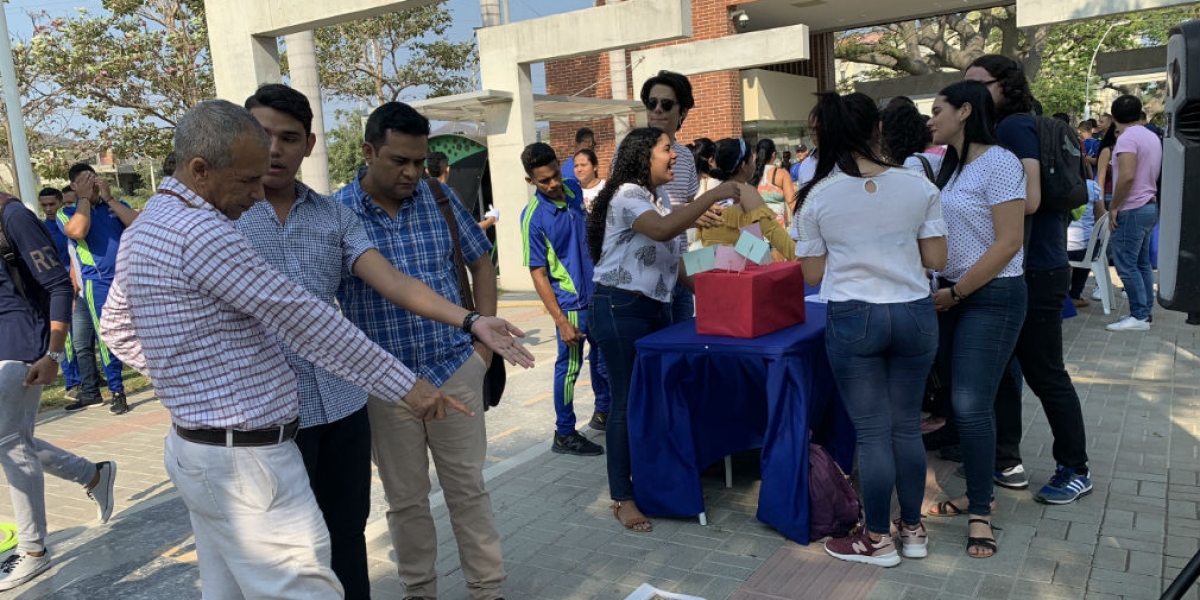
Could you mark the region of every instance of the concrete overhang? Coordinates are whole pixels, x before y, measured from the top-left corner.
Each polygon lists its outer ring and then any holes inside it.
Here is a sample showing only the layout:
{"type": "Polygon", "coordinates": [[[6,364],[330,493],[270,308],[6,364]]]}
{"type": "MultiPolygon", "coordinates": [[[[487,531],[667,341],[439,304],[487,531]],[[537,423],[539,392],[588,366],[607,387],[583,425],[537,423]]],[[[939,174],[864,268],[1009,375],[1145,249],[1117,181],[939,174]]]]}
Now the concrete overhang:
{"type": "Polygon", "coordinates": [[[1186,4],[1193,4],[1195,0],[1105,0],[1101,1],[1089,0],[1016,0],[1017,10],[1017,25],[1021,28],[1114,16],[1130,12],[1151,10],[1186,4]]]}
{"type": "Polygon", "coordinates": [[[782,63],[809,59],[809,27],[803,23],[740,35],[697,41],[678,45],[635,51],[630,54],[633,82],[643,82],[660,70],[666,69],[689,76],[720,71],[748,69],[782,63]]]}
{"type": "Polygon", "coordinates": [[[877,0],[755,0],[737,4],[736,9],[745,10],[748,18],[745,31],[751,32],[803,23],[807,25],[812,33],[839,31],[958,12],[989,8],[1011,4],[1013,0],[911,0],[884,2],[877,0]]]}
{"type": "MultiPolygon", "coordinates": [[[[557,95],[533,94],[535,120],[556,122],[569,121],[587,121],[646,112],[641,102],[632,101],[557,95]]],[[[411,102],[410,105],[431,120],[481,122],[486,120],[486,109],[491,106],[513,102],[513,93],[493,90],[483,90],[411,102]]]]}
{"type": "Polygon", "coordinates": [[[1126,86],[1165,80],[1166,76],[1167,50],[1165,45],[1145,48],[1105,53],[1097,56],[1095,70],[1101,80],[1106,81],[1109,86],[1126,86]]]}

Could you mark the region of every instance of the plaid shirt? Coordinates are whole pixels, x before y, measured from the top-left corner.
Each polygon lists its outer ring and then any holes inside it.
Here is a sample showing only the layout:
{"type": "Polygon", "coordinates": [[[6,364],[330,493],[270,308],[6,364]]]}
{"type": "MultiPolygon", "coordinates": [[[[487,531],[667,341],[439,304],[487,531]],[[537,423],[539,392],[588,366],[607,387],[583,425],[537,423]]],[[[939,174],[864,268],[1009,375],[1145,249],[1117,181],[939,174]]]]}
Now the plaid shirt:
{"type": "MultiPolygon", "coordinates": [[[[302,183],[296,182],[297,200],[289,210],[285,223],[281,224],[273,207],[267,202],[259,202],[236,221],[237,227],[258,253],[274,268],[331,306],[335,306],[337,290],[344,274],[350,273],[356,260],[365,252],[374,248],[357,216],[342,204],[329,197],[321,195],[302,183]]],[[[299,389],[301,426],[305,428],[339,421],[366,406],[366,392],[306,360],[284,346],[284,350],[288,363],[296,375],[299,389]]]]}
{"type": "MultiPolygon", "coordinates": [[[[449,228],[430,190],[424,182],[419,183],[414,197],[402,203],[395,219],[372,201],[359,184],[359,177],[336,193],[335,198],[351,208],[360,218],[376,248],[400,271],[423,282],[436,292],[456,304],[461,304],[449,228]]],[[[474,350],[471,336],[457,327],[429,320],[393,305],[357,277],[348,277],[343,280],[338,299],[346,317],[361,328],[374,341],[397,357],[417,373],[439,387],[469,359],[474,350]]],[[[457,222],[465,262],[470,263],[486,255],[490,249],[490,244],[481,229],[452,192],[448,192],[457,222]]]]}
{"type": "Polygon", "coordinates": [[[167,177],[144,211],[124,235],[118,257],[115,280],[101,319],[101,334],[115,355],[153,380],[158,398],[169,410],[175,425],[188,428],[229,428],[248,430],[286,424],[298,416],[297,380],[279,346],[279,340],[306,359],[380,397],[397,401],[409,392],[416,378],[405,366],[372,342],[328,304],[271,268],[224,215],[177,180],[167,177]]]}

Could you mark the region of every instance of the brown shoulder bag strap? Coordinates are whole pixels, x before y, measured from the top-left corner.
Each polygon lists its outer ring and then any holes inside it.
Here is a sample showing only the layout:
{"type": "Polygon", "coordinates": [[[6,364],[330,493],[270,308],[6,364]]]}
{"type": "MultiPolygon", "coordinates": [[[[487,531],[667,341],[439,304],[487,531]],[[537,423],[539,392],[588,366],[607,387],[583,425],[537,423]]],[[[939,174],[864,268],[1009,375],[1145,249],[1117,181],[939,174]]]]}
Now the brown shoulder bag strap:
{"type": "Polygon", "coordinates": [[[459,286],[460,296],[463,307],[470,311],[475,311],[473,296],[461,247],[457,221],[454,216],[449,197],[446,193],[440,181],[432,178],[425,178],[426,183],[434,196],[450,231],[453,248],[453,257],[459,286]]]}

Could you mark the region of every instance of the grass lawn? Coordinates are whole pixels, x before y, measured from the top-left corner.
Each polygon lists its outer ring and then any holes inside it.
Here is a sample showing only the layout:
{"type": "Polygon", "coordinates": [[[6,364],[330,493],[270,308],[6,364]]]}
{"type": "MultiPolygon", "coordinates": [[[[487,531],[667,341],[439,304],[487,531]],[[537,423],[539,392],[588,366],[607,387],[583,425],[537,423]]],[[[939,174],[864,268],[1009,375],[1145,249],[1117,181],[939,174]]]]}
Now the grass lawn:
{"type": "MultiPolygon", "coordinates": [[[[64,381],[61,373],[53,384],[45,386],[43,390],[39,412],[43,412],[61,408],[70,402],[64,396],[64,381]]],[[[126,394],[130,395],[141,390],[151,387],[150,381],[145,377],[127,366],[123,372],[123,377],[126,394]]],[[[107,401],[112,398],[108,389],[102,389],[101,392],[107,401]]]]}

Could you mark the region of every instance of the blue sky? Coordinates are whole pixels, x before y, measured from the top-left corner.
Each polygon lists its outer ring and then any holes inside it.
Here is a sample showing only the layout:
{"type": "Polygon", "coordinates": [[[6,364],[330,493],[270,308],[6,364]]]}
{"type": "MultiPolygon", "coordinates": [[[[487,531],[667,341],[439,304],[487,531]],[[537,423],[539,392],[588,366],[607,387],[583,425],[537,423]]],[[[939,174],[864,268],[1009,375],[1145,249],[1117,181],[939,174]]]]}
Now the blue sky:
{"type": "MultiPolygon", "coordinates": [[[[11,33],[21,38],[28,38],[32,31],[30,20],[26,15],[27,11],[45,10],[52,16],[64,16],[76,14],[76,8],[85,8],[94,13],[102,12],[101,2],[97,0],[8,0],[4,5],[11,33]]],[[[590,7],[594,4],[593,0],[508,0],[511,21],[520,21],[590,7]]],[[[473,39],[473,30],[482,24],[478,0],[446,0],[445,5],[454,15],[454,23],[449,32],[450,41],[462,41],[473,39]]],[[[535,91],[544,91],[544,75],[540,67],[536,67],[534,77],[535,91]]],[[[299,2],[314,0],[293,0],[299,2]]]]}

